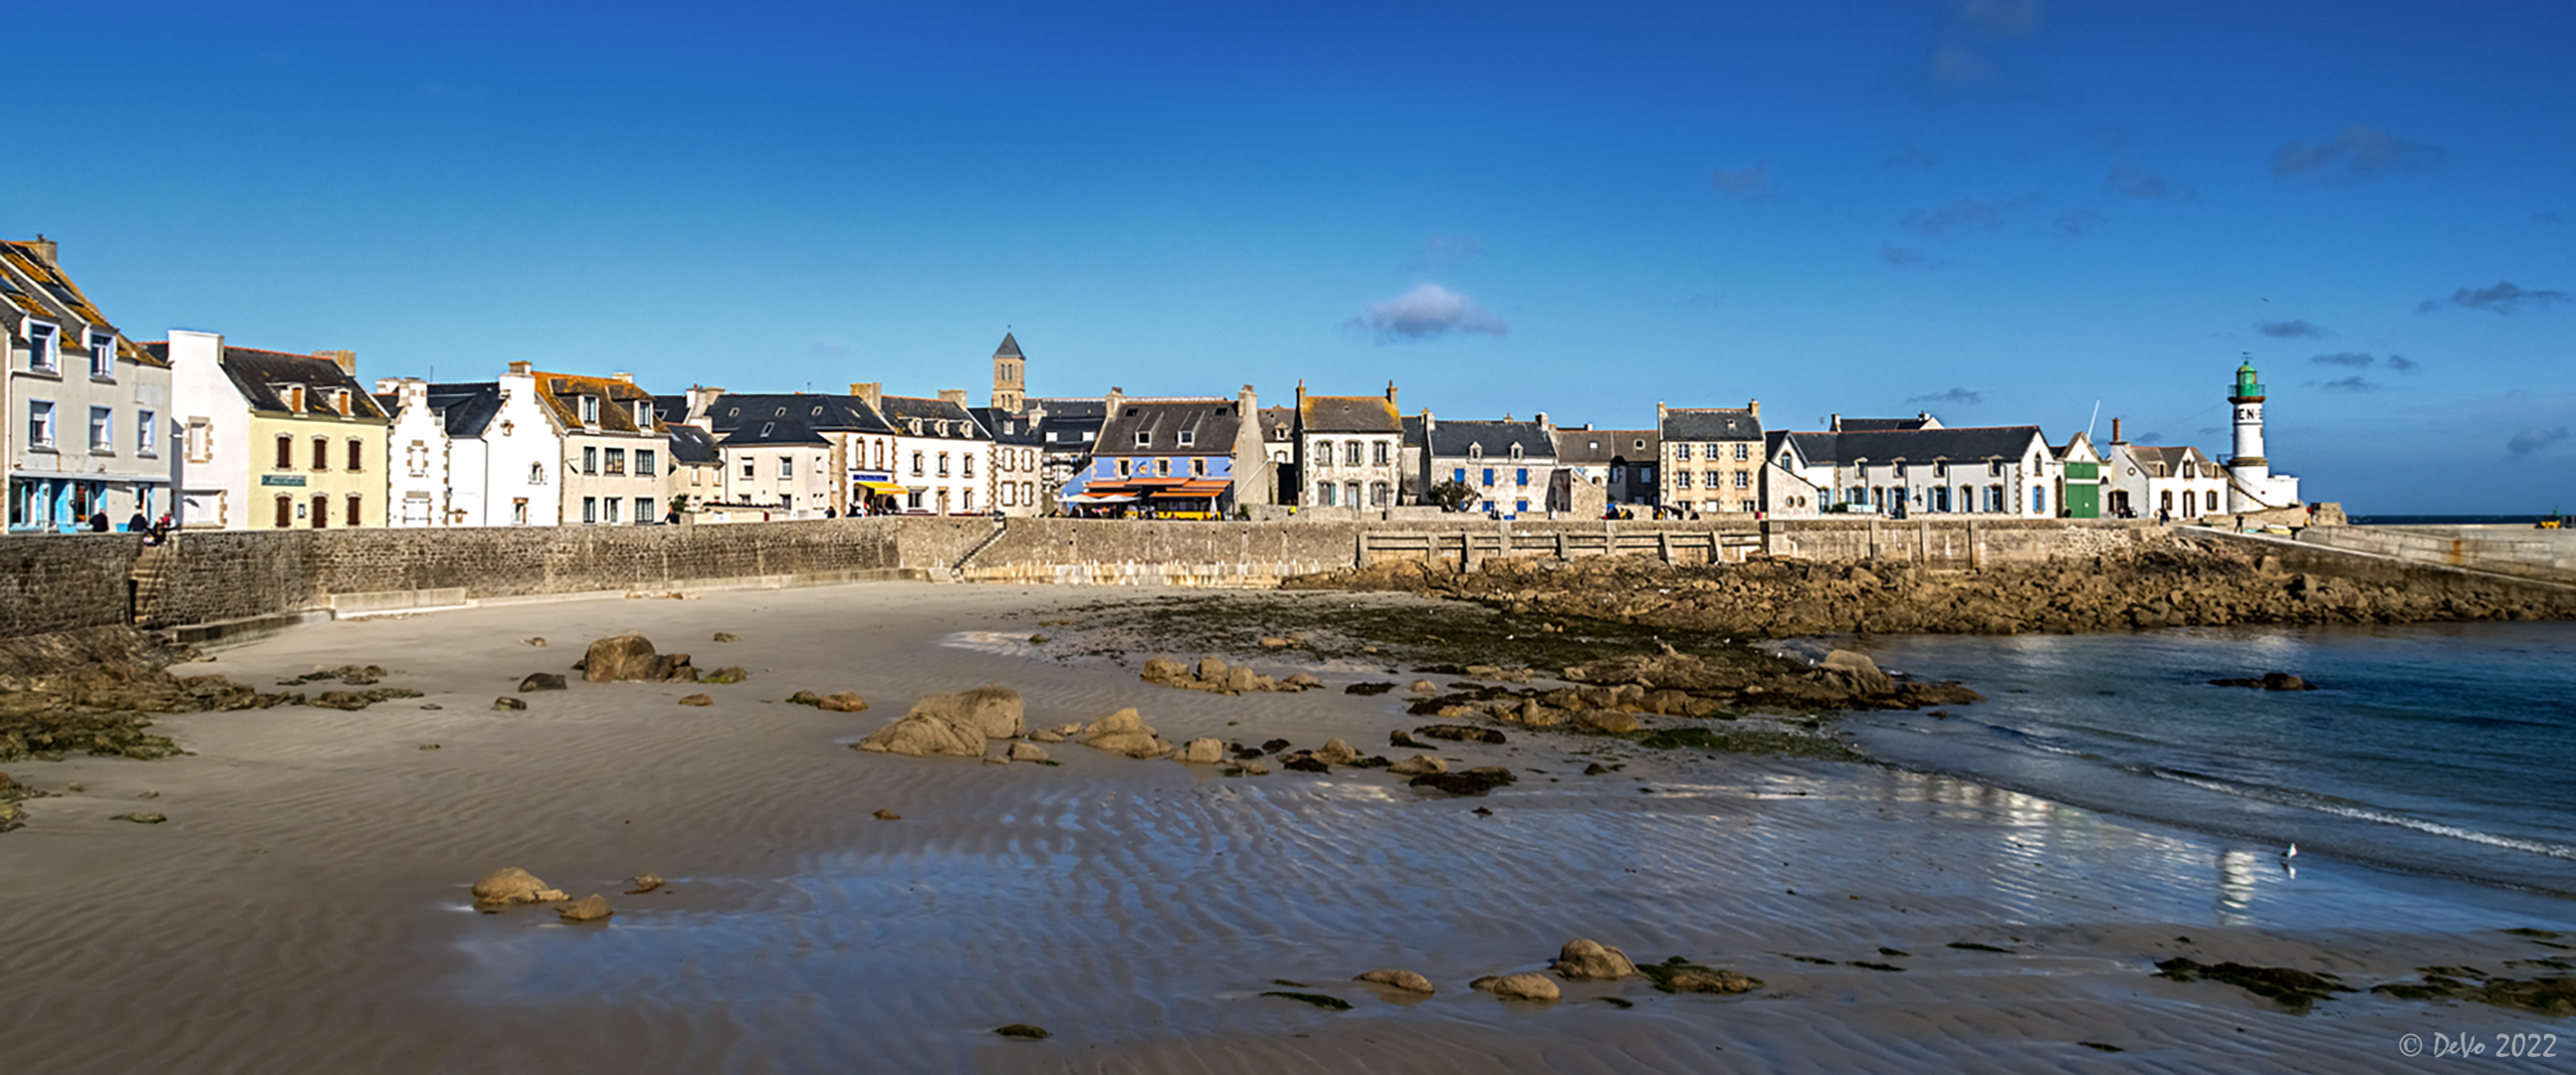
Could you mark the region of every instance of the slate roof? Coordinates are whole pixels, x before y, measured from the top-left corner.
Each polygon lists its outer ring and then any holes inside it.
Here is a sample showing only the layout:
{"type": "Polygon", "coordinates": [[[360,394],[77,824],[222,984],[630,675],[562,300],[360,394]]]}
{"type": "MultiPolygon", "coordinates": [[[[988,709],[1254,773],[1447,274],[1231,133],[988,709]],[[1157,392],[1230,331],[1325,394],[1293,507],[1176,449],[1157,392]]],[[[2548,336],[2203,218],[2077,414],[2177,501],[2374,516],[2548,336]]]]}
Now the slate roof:
{"type": "Polygon", "coordinates": [[[1108,417],[1093,451],[1102,455],[1231,455],[1242,420],[1239,401],[1230,397],[1122,400],[1117,413],[1108,417]],[[1178,439],[1182,431],[1192,432],[1192,443],[1183,446],[1178,439]],[[1138,444],[1138,433],[1146,435],[1146,444],[1138,444]]]}
{"type": "Polygon", "coordinates": [[[1005,356],[1023,356],[1020,348],[1012,334],[1006,331],[1006,336],[995,353],[996,357],[1005,356]]]}
{"type": "Polygon", "coordinates": [[[710,427],[720,436],[731,432],[744,422],[784,420],[793,417],[812,431],[892,434],[897,431],[859,397],[840,395],[726,393],[711,403],[707,416],[710,427]]]}
{"type": "Polygon", "coordinates": [[[713,435],[697,426],[681,423],[670,423],[670,453],[673,461],[680,464],[708,466],[721,465],[722,460],[713,435]]]}
{"type": "MultiPolygon", "coordinates": [[[[1267,443],[1285,443],[1293,440],[1297,412],[1294,407],[1282,405],[1261,408],[1257,415],[1263,441],[1267,443]]],[[[1418,430],[1419,418],[1407,420],[1418,430]]]]}
{"type": "Polygon", "coordinates": [[[431,383],[426,386],[426,405],[441,416],[443,428],[450,438],[471,438],[483,436],[502,407],[498,382],[474,383],[431,383]]]}
{"type": "MultiPolygon", "coordinates": [[[[328,389],[345,388],[350,392],[351,417],[384,419],[390,416],[369,391],[330,358],[225,346],[219,359],[219,366],[243,398],[255,411],[290,412],[287,402],[271,385],[304,385],[308,389],[302,414],[337,417],[340,413],[333,407],[328,389]]],[[[166,340],[140,345],[155,357],[158,365],[168,365],[166,340]]]]}
{"type": "Polygon", "coordinates": [[[2189,446],[2172,447],[2123,445],[2131,458],[2150,477],[2215,477],[2218,467],[2189,446]],[[2185,467],[2196,467],[2203,472],[2197,475],[2187,474],[2185,467]]]}
{"type": "Polygon", "coordinates": [[[1763,433],[1761,423],[1748,408],[1667,408],[1658,431],[1662,439],[1690,442],[1761,440],[1763,433]]]}
{"type": "Polygon", "coordinates": [[[1559,462],[1571,465],[1613,463],[1631,457],[1652,458],[1659,452],[1660,439],[1652,430],[1588,430],[1559,428],[1554,431],[1555,453],[1559,462]]]}
{"type": "Polygon", "coordinates": [[[1324,396],[1308,395],[1302,399],[1298,417],[1298,428],[1305,433],[1401,433],[1401,422],[1394,403],[1382,396],[1324,396]]]}
{"type": "Polygon", "coordinates": [[[2034,442],[2046,446],[2038,426],[2004,426],[1851,432],[1789,432],[1799,454],[1810,464],[1848,464],[1861,461],[1886,462],[1974,461],[2024,458],[2034,442]]]}
{"type": "Polygon", "coordinates": [[[936,398],[888,396],[880,397],[879,409],[884,418],[907,435],[951,440],[983,440],[989,437],[965,406],[936,398]]]}
{"type": "Polygon", "coordinates": [[[1042,438],[1039,423],[1029,418],[1001,408],[984,407],[969,409],[991,439],[999,444],[1017,446],[1042,446],[1042,438]]]}
{"type": "MultiPolygon", "coordinates": [[[[0,262],[8,271],[0,274],[0,298],[26,315],[58,323],[68,320],[93,331],[103,331],[114,336],[118,355],[141,365],[167,367],[166,353],[158,353],[127,339],[104,316],[69,277],[40,255],[32,243],[0,240],[0,262]],[[18,279],[26,280],[28,287],[19,286],[18,279]]],[[[88,340],[72,338],[68,330],[57,344],[68,354],[87,355],[88,340]]]]}
{"type": "Polygon", "coordinates": [[[1842,432],[1878,432],[1919,430],[1925,428],[1934,421],[1927,414],[1913,417],[1891,418],[1837,418],[1837,429],[1842,432]]]}
{"type": "Polygon", "coordinates": [[[715,442],[722,447],[752,447],[775,446],[826,447],[831,443],[808,424],[804,415],[791,414],[779,417],[746,418],[715,442]]]}
{"type": "Polygon", "coordinates": [[[586,394],[602,399],[596,425],[600,433],[657,433],[666,431],[658,414],[646,425],[639,425],[631,412],[632,402],[653,400],[651,393],[633,383],[612,378],[541,372],[534,372],[538,398],[565,429],[586,430],[590,425],[580,420],[577,398],[586,394]]]}
{"type": "Polygon", "coordinates": [[[1553,459],[1556,454],[1556,447],[1547,430],[1535,422],[1513,421],[1435,421],[1428,429],[1428,448],[1433,458],[1466,457],[1474,450],[1482,459],[1511,458],[1512,448],[1519,447],[1522,459],[1553,459]]]}

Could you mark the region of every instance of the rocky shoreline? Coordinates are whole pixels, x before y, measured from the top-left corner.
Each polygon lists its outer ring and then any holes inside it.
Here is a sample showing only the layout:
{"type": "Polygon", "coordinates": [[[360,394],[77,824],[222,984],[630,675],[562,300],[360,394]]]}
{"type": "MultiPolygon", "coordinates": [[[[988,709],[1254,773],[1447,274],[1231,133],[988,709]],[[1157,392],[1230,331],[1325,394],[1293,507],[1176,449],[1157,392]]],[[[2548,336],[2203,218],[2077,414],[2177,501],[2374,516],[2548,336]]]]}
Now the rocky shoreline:
{"type": "Polygon", "coordinates": [[[1514,615],[1569,616],[1652,627],[1766,638],[1872,633],[2092,633],[2185,626],[2292,626],[2576,618],[2576,590],[2362,562],[2340,569],[2323,562],[2293,571],[2280,556],[2172,537],[2134,550],[1966,571],[1936,571],[1905,562],[1829,563],[1757,559],[1743,564],[1668,565],[1647,557],[1488,559],[1472,570],[1415,561],[1392,562],[1290,579],[1288,589],[1391,592],[1477,601],[1514,615]]]}

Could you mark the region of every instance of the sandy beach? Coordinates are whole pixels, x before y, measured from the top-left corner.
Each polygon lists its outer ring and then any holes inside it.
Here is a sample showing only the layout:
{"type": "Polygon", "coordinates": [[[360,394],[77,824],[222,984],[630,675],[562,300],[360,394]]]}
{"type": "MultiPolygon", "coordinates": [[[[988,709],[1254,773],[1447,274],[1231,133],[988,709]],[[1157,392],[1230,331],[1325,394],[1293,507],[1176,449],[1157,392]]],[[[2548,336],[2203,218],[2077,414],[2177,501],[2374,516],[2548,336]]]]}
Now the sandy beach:
{"type": "MultiPolygon", "coordinates": [[[[1385,747],[1388,731],[1418,726],[1402,694],[1346,695],[1347,682],[1418,677],[1278,654],[1241,654],[1264,672],[1316,671],[1326,690],[1233,697],[1159,688],[1136,678],[1144,658],[1059,657],[1025,640],[1072,606],[1163,592],[880,584],[491,607],[298,628],[183,667],[256,685],[347,663],[384,665],[384,684],[426,692],[354,712],[299,707],[169,716],[157,724],[192,756],[10,763],[9,774],[59,795],[25,803],[29,827],[0,836],[0,1037],[11,1066],[30,1071],[1348,1071],[2404,1070],[2435,1066],[2434,1035],[2565,1034],[2576,1058],[2576,1020],[2475,1003],[2407,1000],[2366,991],[2444,965],[2531,978],[2529,960],[2576,956],[2576,907],[2559,899],[2303,857],[2294,876],[2275,852],[1890,767],[1647,749],[1598,737],[1514,730],[1507,745],[1440,744],[1453,766],[1507,764],[1520,782],[1483,797],[1426,796],[1380,770],[1245,776],[1052,744],[1053,766],[887,756],[847,748],[926,694],[997,683],[1023,693],[1032,725],[1088,720],[1131,705],[1166,736],[1385,747]],[[1466,987],[1478,975],[1540,970],[1574,937],[1751,974],[1763,985],[1745,996],[1665,995],[1642,979],[1568,985],[1558,1003],[1507,1002],[1466,987]],[[588,640],[628,632],[751,676],[735,685],[616,683],[516,695],[528,672],[567,670],[588,640]],[[2329,972],[2355,988],[2300,1015],[2229,984],[2156,978],[2154,963],[2177,956],[2329,972]],[[467,888],[501,866],[521,866],[575,896],[603,892],[617,912],[605,925],[564,925],[544,907],[477,914],[467,888]],[[1427,998],[1349,980],[1380,966],[1418,970],[1439,987],[1427,998]],[[783,702],[795,690],[860,692],[873,708],[841,714],[783,702]],[[1328,993],[1352,1007],[1327,1011],[1268,991],[1328,993]],[[658,892],[624,895],[624,878],[650,871],[670,881],[658,892]],[[996,1037],[1011,1022],[1047,1027],[1043,1042],[996,1037]],[[168,814],[157,826],[110,819],[137,808],[168,814]]],[[[2486,1063],[2552,1071],[2570,1060],[2495,1058],[2486,1063]]]]}

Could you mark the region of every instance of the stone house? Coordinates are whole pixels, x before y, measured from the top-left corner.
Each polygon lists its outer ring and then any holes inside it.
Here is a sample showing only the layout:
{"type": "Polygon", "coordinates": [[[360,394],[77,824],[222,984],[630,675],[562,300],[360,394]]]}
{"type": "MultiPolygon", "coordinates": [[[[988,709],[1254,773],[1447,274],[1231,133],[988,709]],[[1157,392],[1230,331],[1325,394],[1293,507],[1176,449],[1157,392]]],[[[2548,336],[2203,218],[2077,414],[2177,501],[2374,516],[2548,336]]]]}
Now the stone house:
{"type": "Polygon", "coordinates": [[[1743,408],[1674,408],[1658,403],[1657,413],[1662,473],[1658,489],[1660,504],[1673,511],[1715,514],[1753,514],[1762,510],[1761,478],[1764,467],[1764,438],[1757,399],[1743,408]]]}
{"type": "Polygon", "coordinates": [[[1382,510],[1396,505],[1403,482],[1400,457],[1402,433],[1396,385],[1390,382],[1384,396],[1310,396],[1300,380],[1296,400],[1296,431],[1301,505],[1308,507],[1339,507],[1363,510],[1382,510]]]}
{"type": "Polygon", "coordinates": [[[1556,448],[1560,493],[1551,496],[1551,508],[1575,518],[1591,518],[1617,507],[1652,505],[1657,435],[1652,430],[1597,430],[1588,423],[1578,428],[1552,428],[1551,436],[1556,448]],[[1587,484],[1598,491],[1599,508],[1591,508],[1592,495],[1580,491],[1587,484]]]}
{"type": "Polygon", "coordinates": [[[1238,478],[1269,473],[1260,438],[1257,394],[1246,384],[1236,397],[1128,397],[1114,387],[1105,399],[1106,418],[1088,468],[1065,486],[1063,505],[1070,510],[1118,514],[1231,514],[1245,495],[1262,496],[1258,483],[1247,489],[1238,478]]]}
{"type": "Polygon", "coordinates": [[[984,498],[989,510],[998,510],[1011,517],[1032,517],[1047,514],[1048,502],[1043,499],[1044,471],[1044,444],[1039,416],[993,407],[969,409],[972,415],[992,441],[992,455],[984,498]]]}
{"type": "Polygon", "coordinates": [[[0,321],[5,321],[7,377],[0,382],[8,488],[8,530],[13,533],[66,532],[81,529],[91,514],[105,512],[113,528],[123,530],[137,512],[152,521],[172,509],[172,374],[164,357],[127,339],[59,268],[57,243],[40,236],[31,241],[0,242],[0,321]]]}
{"type": "Polygon", "coordinates": [[[698,506],[713,504],[784,513],[790,518],[900,513],[913,489],[897,482],[897,431],[859,395],[731,393],[703,386],[689,392],[686,423],[709,431],[711,447],[721,456],[718,487],[697,497],[698,506]],[[818,442],[825,449],[818,457],[812,449],[818,442]]]}
{"type": "Polygon", "coordinates": [[[1476,495],[1469,510],[1512,517],[1551,510],[1550,497],[1557,471],[1556,445],[1543,413],[1537,421],[1490,420],[1440,421],[1427,408],[1421,415],[1424,461],[1415,486],[1424,490],[1448,481],[1465,485],[1476,495]]]}
{"type": "Polygon", "coordinates": [[[1061,505],[1066,486],[1088,470],[1093,449],[1107,416],[1107,403],[1101,398],[1048,397],[1029,400],[1028,415],[1040,435],[1040,479],[1039,504],[1041,512],[1052,513],[1061,505]]]}
{"type": "Polygon", "coordinates": [[[178,520],[186,528],[241,530],[384,526],[386,521],[388,415],[354,377],[355,355],[347,350],[304,355],[228,346],[220,334],[173,330],[168,340],[145,345],[170,365],[174,413],[182,428],[178,520]]]}
{"type": "Polygon", "coordinates": [[[937,398],[884,396],[878,383],[853,385],[853,390],[895,430],[890,446],[895,481],[906,488],[901,507],[906,513],[981,514],[993,508],[985,485],[992,475],[993,442],[966,407],[967,393],[962,389],[943,390],[937,398]]]}
{"type": "Polygon", "coordinates": [[[558,516],[564,525],[639,525],[657,522],[667,513],[668,480],[663,465],[670,434],[657,413],[653,397],[622,372],[600,377],[543,372],[514,361],[511,372],[530,377],[535,397],[561,440],[558,516]]]}
{"type": "MultiPolygon", "coordinates": [[[[1296,418],[1298,410],[1293,406],[1260,407],[1257,416],[1263,456],[1272,480],[1270,495],[1260,502],[1275,504],[1296,502],[1302,488],[1297,458],[1296,418]]],[[[1419,470],[1416,465],[1405,472],[1413,473],[1419,470]]]]}

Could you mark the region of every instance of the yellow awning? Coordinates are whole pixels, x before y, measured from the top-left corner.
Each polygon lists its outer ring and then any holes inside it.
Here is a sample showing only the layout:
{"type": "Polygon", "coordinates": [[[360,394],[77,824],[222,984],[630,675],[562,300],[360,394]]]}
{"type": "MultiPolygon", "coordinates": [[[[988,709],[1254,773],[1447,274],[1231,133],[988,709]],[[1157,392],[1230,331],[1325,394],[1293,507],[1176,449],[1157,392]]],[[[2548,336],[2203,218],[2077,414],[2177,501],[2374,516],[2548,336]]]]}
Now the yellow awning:
{"type": "Polygon", "coordinates": [[[859,487],[873,493],[887,495],[904,495],[910,491],[906,487],[888,482],[868,481],[863,480],[856,483],[859,487]]]}

